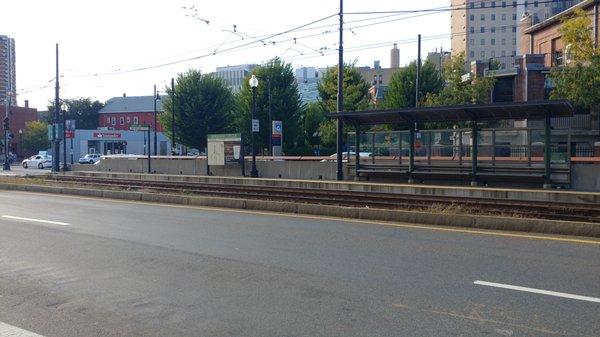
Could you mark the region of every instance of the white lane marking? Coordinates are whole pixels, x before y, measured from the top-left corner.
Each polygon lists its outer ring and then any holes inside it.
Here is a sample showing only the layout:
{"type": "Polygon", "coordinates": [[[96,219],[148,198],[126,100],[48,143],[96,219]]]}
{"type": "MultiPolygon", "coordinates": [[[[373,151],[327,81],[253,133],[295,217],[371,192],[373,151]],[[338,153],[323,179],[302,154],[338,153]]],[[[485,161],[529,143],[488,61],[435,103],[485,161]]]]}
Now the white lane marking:
{"type": "Polygon", "coordinates": [[[14,216],[4,215],[1,217],[8,219],[24,221],[31,222],[44,223],[57,225],[66,226],[70,226],[70,224],[68,223],[53,221],[29,218],[20,217],[14,216]]]}
{"type": "Polygon", "coordinates": [[[546,295],[566,298],[578,300],[591,302],[600,303],[600,298],[591,297],[559,292],[550,291],[546,290],[517,286],[512,285],[481,281],[477,280],[473,284],[480,285],[501,288],[520,291],[533,293],[546,295]]]}
{"type": "Polygon", "coordinates": [[[7,323],[0,322],[0,336],[7,337],[44,337],[41,335],[37,334],[30,331],[6,324],[7,323]]]}

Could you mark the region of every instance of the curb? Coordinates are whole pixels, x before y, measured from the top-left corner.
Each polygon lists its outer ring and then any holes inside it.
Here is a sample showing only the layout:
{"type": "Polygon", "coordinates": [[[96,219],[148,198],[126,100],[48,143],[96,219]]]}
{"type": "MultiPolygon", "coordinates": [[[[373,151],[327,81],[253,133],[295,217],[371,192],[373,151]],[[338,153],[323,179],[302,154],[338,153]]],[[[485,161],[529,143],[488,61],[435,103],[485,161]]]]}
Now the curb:
{"type": "Polygon", "coordinates": [[[600,238],[600,224],[584,222],[569,222],[553,220],[516,218],[461,214],[446,214],[427,212],[360,208],[263,200],[181,195],[111,190],[93,190],[79,188],[0,183],[0,189],[7,190],[82,196],[133,201],[138,201],[184,205],[214,207],[311,215],[328,216],[342,218],[409,223],[427,225],[513,231],[600,238]]]}

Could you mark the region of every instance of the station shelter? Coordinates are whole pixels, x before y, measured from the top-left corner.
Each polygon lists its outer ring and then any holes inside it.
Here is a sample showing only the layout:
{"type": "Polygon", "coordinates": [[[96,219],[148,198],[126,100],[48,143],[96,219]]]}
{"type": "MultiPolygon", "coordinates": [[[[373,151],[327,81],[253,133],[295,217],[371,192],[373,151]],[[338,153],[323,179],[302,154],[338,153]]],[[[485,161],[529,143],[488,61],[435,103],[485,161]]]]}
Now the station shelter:
{"type": "Polygon", "coordinates": [[[553,139],[552,118],[573,116],[575,111],[571,102],[566,100],[552,100],[539,102],[478,104],[334,113],[329,116],[334,119],[342,119],[345,126],[353,127],[355,132],[347,134],[346,141],[349,157],[347,166],[348,174],[356,179],[384,178],[412,183],[416,181],[465,181],[474,186],[499,182],[513,184],[519,183],[528,184],[538,183],[546,188],[570,185],[571,168],[568,139],[565,143],[563,137],[553,139]],[[519,127],[521,120],[542,120],[544,128],[519,127]],[[378,125],[385,125],[394,131],[366,132],[369,128],[378,125]],[[441,125],[447,128],[434,128],[441,125]]]}

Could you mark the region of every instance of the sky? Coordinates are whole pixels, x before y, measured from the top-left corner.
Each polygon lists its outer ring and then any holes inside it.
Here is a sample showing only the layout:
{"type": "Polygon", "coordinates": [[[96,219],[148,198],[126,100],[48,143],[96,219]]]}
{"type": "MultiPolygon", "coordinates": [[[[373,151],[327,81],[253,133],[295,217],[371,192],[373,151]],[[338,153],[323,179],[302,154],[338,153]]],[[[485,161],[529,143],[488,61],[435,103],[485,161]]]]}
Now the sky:
{"type": "MultiPolygon", "coordinates": [[[[129,96],[152,95],[154,84],[162,91],[172,78],[190,69],[198,69],[205,73],[213,72],[219,66],[266,62],[275,57],[280,57],[297,68],[303,66],[327,67],[337,64],[339,0],[307,0],[301,1],[279,0],[213,0],[3,0],[0,34],[15,38],[18,103],[22,106],[27,98],[31,107],[44,111],[54,96],[55,60],[55,43],[59,44],[59,56],[61,98],[89,97],[102,102],[125,93],[129,96]],[[297,30],[293,29],[310,23],[314,23],[297,30]]],[[[407,11],[450,6],[449,0],[344,0],[345,29],[344,34],[345,62],[356,61],[357,66],[373,66],[374,60],[380,60],[383,67],[389,67],[390,51],[394,42],[399,44],[401,65],[417,58],[417,34],[423,35],[422,54],[439,49],[450,50],[450,15],[449,11],[430,13],[350,14],[360,12],[407,11]]]]}

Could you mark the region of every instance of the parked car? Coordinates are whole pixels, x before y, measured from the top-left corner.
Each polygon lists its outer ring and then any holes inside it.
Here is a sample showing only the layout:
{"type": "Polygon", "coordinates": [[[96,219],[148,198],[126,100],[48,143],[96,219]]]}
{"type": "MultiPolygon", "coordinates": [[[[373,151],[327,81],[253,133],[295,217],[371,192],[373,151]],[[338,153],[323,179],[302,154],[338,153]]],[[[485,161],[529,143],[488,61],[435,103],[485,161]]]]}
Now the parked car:
{"type": "Polygon", "coordinates": [[[52,165],[52,157],[47,155],[35,155],[22,161],[22,166],[26,169],[30,167],[42,169],[53,166],[52,165]]]}
{"type": "Polygon", "coordinates": [[[100,161],[101,157],[101,155],[99,154],[86,154],[85,156],[79,159],[79,163],[82,164],[94,164],[100,161]]]}
{"type": "MultiPolygon", "coordinates": [[[[355,158],[356,152],[352,151],[348,152],[343,152],[342,155],[342,159],[343,163],[348,161],[348,156],[349,154],[351,159],[355,158]]],[[[338,153],[334,154],[329,157],[331,159],[324,159],[320,161],[322,162],[335,162],[337,159],[337,154],[338,153]]],[[[368,152],[360,152],[359,155],[361,159],[364,158],[369,158],[373,156],[372,153],[368,152]]]]}

